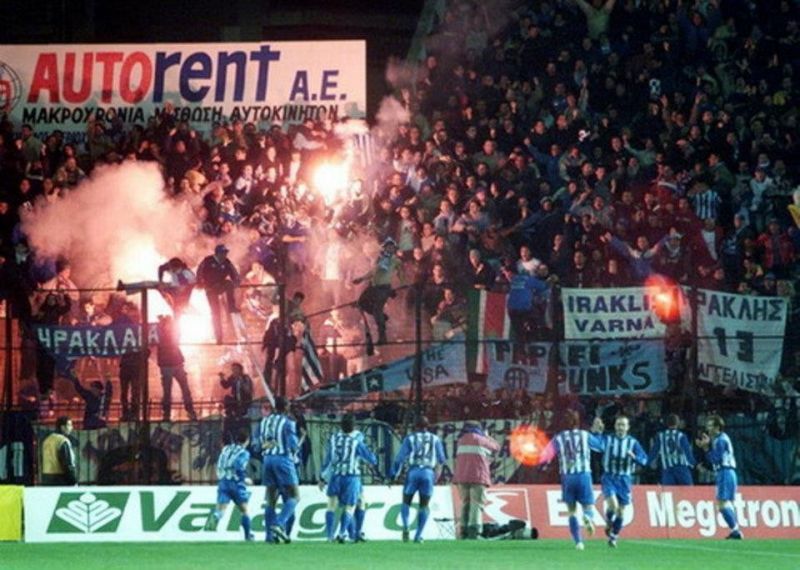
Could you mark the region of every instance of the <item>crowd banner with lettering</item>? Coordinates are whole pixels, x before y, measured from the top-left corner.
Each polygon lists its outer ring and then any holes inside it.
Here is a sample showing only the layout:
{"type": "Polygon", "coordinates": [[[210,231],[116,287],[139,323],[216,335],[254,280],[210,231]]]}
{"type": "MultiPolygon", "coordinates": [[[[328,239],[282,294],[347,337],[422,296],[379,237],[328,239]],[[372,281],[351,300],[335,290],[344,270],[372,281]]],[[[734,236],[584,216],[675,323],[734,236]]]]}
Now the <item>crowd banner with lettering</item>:
{"type": "Polygon", "coordinates": [[[255,43],[10,45],[0,46],[0,109],[7,109],[14,124],[31,124],[38,134],[60,129],[68,135],[84,135],[89,117],[108,118],[114,114],[128,124],[146,124],[148,117],[164,112],[168,105],[173,107],[176,120],[190,121],[193,129],[209,132],[215,123],[252,122],[258,126],[298,123],[307,118],[364,118],[366,108],[366,43],[362,40],[344,41],[263,42],[255,43]]]}
{"type": "Polygon", "coordinates": [[[653,312],[651,298],[645,287],[628,287],[630,288],[596,289],[562,288],[565,330],[565,339],[597,339],[614,338],[618,339],[631,338],[659,338],[665,335],[665,326],[653,312]]]}
{"type": "Polygon", "coordinates": [[[511,329],[510,318],[506,307],[507,293],[492,292],[484,290],[472,290],[467,293],[468,304],[467,343],[467,365],[469,371],[479,374],[486,374],[489,366],[486,341],[494,339],[511,339],[511,329]]]}
{"type": "Polygon", "coordinates": [[[601,341],[566,341],[559,346],[560,365],[559,394],[600,395],[613,395],[655,393],[664,392],[668,387],[668,383],[665,359],[664,342],[660,340],[601,341]]]}
{"type": "MultiPolygon", "coordinates": [[[[632,491],[632,502],[624,514],[625,537],[633,539],[682,539],[723,538],[730,532],[722,517],[716,510],[713,486],[684,487],[666,487],[650,485],[634,485],[632,491]]],[[[505,524],[514,519],[526,521],[528,528],[536,528],[541,539],[566,539],[569,535],[569,519],[567,507],[563,501],[561,488],[554,485],[497,485],[487,489],[483,513],[483,523],[505,524]]],[[[800,525],[800,488],[788,486],[740,486],[733,503],[740,524],[748,538],[796,539],[800,525]]],[[[603,516],[602,494],[599,487],[595,487],[595,524],[601,526],[605,523],[603,516]]],[[[454,490],[453,502],[457,512],[461,512],[458,493],[454,490]]]]}
{"type": "Polygon", "coordinates": [[[487,386],[493,390],[503,389],[516,390],[523,389],[531,393],[543,394],[547,384],[549,367],[550,343],[515,343],[507,341],[496,341],[485,343],[488,360],[487,386]]]}
{"type": "MultiPolygon", "coordinates": [[[[55,357],[59,358],[100,357],[115,357],[124,354],[138,351],[141,345],[141,329],[139,325],[114,324],[106,326],[99,326],[77,325],[72,326],[50,325],[33,325],[34,333],[40,347],[46,350],[55,357]]],[[[148,328],[150,343],[157,343],[158,338],[157,327],[153,325],[148,328]]]]}
{"type": "Polygon", "coordinates": [[[697,294],[698,329],[698,376],[702,380],[753,392],[771,393],[780,368],[788,308],[788,303],[784,298],[741,295],[700,289],[697,294]]]}
{"type": "MultiPolygon", "coordinates": [[[[410,387],[414,378],[415,356],[411,355],[386,364],[375,367],[309,393],[299,399],[315,396],[339,395],[348,396],[357,396],[377,392],[387,392],[406,389],[410,387]]],[[[422,351],[422,378],[424,387],[433,387],[454,384],[467,384],[465,348],[462,343],[447,343],[432,346],[422,351]]]]}

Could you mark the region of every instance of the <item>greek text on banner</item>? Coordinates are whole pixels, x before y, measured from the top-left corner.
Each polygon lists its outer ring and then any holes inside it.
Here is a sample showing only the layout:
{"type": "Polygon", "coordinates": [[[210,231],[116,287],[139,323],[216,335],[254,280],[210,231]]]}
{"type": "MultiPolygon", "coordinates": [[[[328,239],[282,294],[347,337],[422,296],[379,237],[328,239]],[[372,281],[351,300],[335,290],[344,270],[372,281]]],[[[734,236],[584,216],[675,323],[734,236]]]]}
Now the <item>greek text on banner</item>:
{"type": "Polygon", "coordinates": [[[699,336],[698,341],[698,377],[705,381],[760,393],[772,393],[772,389],[780,369],[788,307],[787,300],[780,298],[733,294],[706,290],[699,290],[697,303],[699,336]]]}

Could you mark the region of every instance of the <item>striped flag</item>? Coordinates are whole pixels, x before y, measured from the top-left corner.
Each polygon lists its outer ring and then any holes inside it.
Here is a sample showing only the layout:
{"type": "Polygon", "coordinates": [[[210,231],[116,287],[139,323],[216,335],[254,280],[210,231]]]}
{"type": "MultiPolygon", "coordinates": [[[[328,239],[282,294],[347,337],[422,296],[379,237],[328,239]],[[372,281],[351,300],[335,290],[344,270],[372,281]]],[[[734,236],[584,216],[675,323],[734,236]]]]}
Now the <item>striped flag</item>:
{"type": "Polygon", "coordinates": [[[486,341],[494,339],[509,339],[511,335],[510,319],[506,307],[506,294],[479,290],[469,291],[468,298],[467,361],[468,371],[483,374],[487,373],[486,341]]]}
{"type": "Polygon", "coordinates": [[[323,381],[324,377],[321,363],[314,343],[308,327],[304,331],[301,343],[302,357],[301,368],[302,366],[301,383],[302,391],[307,392],[313,390],[323,381]]]}

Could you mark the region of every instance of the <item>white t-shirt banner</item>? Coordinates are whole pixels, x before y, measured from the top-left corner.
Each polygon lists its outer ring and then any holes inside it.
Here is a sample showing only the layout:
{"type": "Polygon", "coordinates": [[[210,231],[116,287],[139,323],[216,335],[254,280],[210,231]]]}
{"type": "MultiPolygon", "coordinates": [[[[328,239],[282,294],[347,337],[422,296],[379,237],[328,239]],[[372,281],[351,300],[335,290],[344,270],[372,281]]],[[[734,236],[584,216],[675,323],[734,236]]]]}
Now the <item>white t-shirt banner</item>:
{"type": "Polygon", "coordinates": [[[664,343],[660,340],[637,340],[604,342],[588,341],[567,341],[559,344],[560,367],[559,394],[598,395],[619,395],[664,392],[668,387],[664,343]]]}
{"type": "Polygon", "coordinates": [[[782,298],[733,294],[699,289],[697,302],[698,322],[698,377],[705,381],[759,393],[771,393],[780,368],[788,308],[788,302],[782,298]]]}
{"type": "Polygon", "coordinates": [[[562,288],[565,329],[565,340],[578,339],[582,340],[616,338],[659,338],[665,335],[665,326],[656,315],[652,307],[651,298],[644,287],[628,287],[630,288],[596,289],[562,288]]]}
{"type": "Polygon", "coordinates": [[[546,387],[549,367],[550,343],[516,343],[505,341],[487,343],[488,362],[487,386],[494,391],[503,388],[510,390],[516,390],[523,389],[530,393],[544,393],[546,387]]]}

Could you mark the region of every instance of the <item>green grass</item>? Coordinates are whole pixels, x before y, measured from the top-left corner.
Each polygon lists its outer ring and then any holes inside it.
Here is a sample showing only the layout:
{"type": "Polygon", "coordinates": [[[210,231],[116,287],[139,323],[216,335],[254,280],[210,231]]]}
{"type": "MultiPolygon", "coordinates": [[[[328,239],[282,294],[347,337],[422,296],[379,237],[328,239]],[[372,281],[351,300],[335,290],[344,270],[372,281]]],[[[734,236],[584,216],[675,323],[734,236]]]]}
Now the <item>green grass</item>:
{"type": "Polygon", "coordinates": [[[294,543],[290,545],[266,545],[262,543],[38,544],[0,544],[0,568],[7,570],[29,569],[36,570],[109,570],[124,569],[147,570],[158,568],[177,570],[223,569],[227,570],[260,569],[314,570],[341,569],[427,569],[446,570],[535,568],[552,569],[669,569],[734,570],[738,568],[779,570],[800,568],[800,541],[756,540],[738,542],[718,540],[640,540],[622,541],[616,550],[609,549],[602,540],[590,540],[584,552],[577,552],[568,540],[542,540],[535,541],[458,542],[440,541],[420,545],[395,542],[373,542],[357,545],[344,545],[320,543],[294,543]]]}

